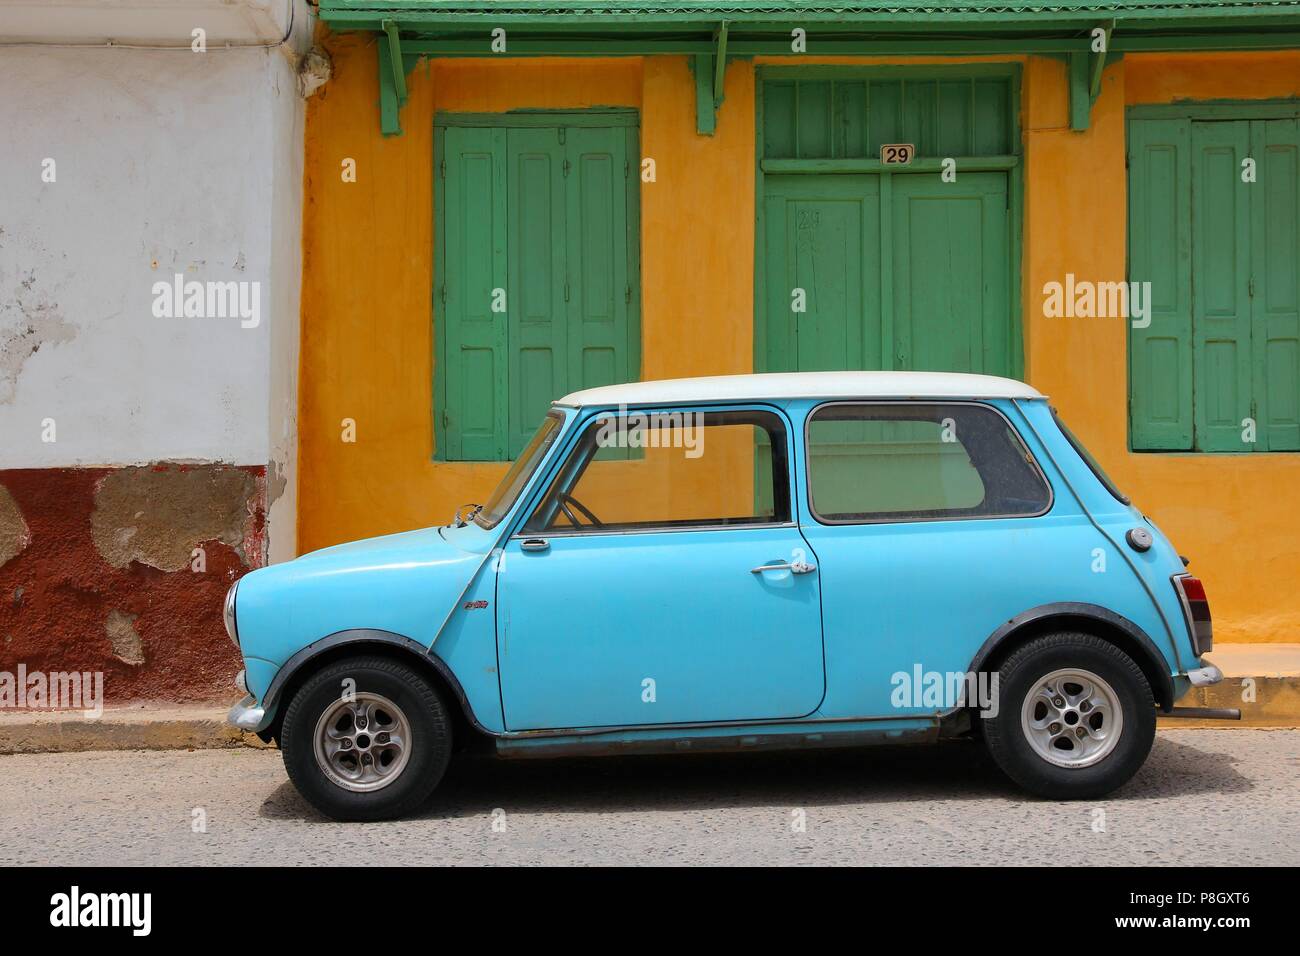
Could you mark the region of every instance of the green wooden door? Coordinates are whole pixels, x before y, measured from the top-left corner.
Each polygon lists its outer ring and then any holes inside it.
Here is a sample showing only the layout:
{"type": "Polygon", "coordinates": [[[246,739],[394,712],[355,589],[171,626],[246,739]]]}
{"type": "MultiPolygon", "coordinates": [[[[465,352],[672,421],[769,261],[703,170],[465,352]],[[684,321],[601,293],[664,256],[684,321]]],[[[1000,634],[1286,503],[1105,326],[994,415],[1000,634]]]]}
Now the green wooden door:
{"type": "MultiPolygon", "coordinates": [[[[777,371],[872,369],[914,369],[1011,374],[1012,336],[1007,180],[1006,173],[966,173],[956,184],[917,174],[766,176],[764,216],[767,369],[777,371]]],[[[814,454],[825,494],[848,493],[869,474],[876,481],[898,482],[900,492],[920,476],[909,471],[922,427],[908,422],[837,422],[826,425],[814,454]]]]}
{"type": "Polygon", "coordinates": [[[1294,119],[1143,118],[1129,122],[1130,209],[1129,213],[1130,281],[1149,282],[1152,305],[1149,326],[1130,329],[1131,438],[1134,449],[1233,452],[1300,450],[1300,140],[1300,122],[1294,119]]]}
{"type": "Polygon", "coordinates": [[[636,379],[639,371],[637,261],[637,182],[630,164],[635,152],[635,127],[588,125],[452,126],[440,130],[435,147],[441,154],[437,220],[437,301],[442,304],[438,353],[438,457],[461,460],[503,460],[515,457],[526,444],[552,400],[574,390],[636,379]]]}
{"type": "Polygon", "coordinates": [[[963,174],[955,184],[925,174],[765,176],[763,282],[766,318],[766,371],[906,369],[1012,374],[1014,349],[1007,175],[1000,172],[963,174]]]}

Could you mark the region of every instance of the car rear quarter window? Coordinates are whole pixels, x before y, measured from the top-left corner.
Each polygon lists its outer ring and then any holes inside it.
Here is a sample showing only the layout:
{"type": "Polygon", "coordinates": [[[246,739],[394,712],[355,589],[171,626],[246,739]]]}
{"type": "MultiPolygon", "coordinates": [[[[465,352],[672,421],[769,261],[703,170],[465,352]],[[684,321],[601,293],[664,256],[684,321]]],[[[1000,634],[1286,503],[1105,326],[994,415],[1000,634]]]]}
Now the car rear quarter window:
{"type": "Polygon", "coordinates": [[[1123,504],[1127,505],[1131,504],[1130,498],[1122,492],[1074,433],[1070,430],[1054,407],[1050,409],[1057,426],[1075,451],[1085,463],[1097,479],[1113,497],[1123,504]]]}
{"type": "Polygon", "coordinates": [[[1034,516],[1045,513],[1051,505],[1051,490],[1036,462],[1008,420],[997,409],[976,403],[845,403],[826,404],[813,411],[807,426],[808,489],[811,509],[820,523],[862,523],[1034,516]]]}

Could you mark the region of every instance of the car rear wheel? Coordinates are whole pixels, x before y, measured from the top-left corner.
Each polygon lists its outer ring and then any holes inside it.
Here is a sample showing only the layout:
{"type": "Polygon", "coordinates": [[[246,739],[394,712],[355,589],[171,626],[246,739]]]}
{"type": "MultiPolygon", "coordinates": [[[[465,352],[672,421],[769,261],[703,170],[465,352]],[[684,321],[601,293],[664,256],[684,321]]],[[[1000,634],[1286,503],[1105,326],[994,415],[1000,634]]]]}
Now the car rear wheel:
{"type": "Polygon", "coordinates": [[[377,656],[361,656],[333,662],[308,679],[295,693],[286,710],[280,741],[287,773],[301,796],[324,814],[338,820],[374,820],[398,817],[413,811],[428,798],[445,773],[451,753],[451,725],[447,711],[436,690],[420,673],[400,662],[377,656]]]}
{"type": "Polygon", "coordinates": [[[1095,636],[1081,633],[1058,633],[1037,638],[1013,653],[999,669],[998,712],[982,721],[983,737],[993,758],[1009,777],[1031,793],[1054,799],[1082,799],[1103,796],[1127,782],[1143,764],[1153,744],[1156,720],[1154,700],[1147,679],[1134,661],[1118,647],[1095,636]]]}

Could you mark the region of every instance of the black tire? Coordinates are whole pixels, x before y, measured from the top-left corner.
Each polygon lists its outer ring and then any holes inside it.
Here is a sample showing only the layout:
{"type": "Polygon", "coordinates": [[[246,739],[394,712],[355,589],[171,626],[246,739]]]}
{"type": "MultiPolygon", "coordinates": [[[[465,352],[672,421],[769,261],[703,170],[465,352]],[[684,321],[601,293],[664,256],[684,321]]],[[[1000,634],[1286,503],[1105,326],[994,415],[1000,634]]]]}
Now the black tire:
{"type": "Polygon", "coordinates": [[[339,821],[368,821],[395,818],[412,812],[427,800],[444,775],[452,752],[452,731],[447,709],[437,692],[424,677],[406,664],[380,656],[359,656],[330,663],[308,679],[293,696],[285,713],[280,741],[286,772],[299,793],[320,812],[339,821]],[[317,759],[315,747],[316,726],[328,709],[340,702],[346,678],[355,681],[355,693],[381,695],[399,708],[410,726],[409,752],[405,764],[390,782],[367,792],[353,792],[333,781],[317,759]]]}
{"type": "Polygon", "coordinates": [[[1014,652],[999,669],[998,714],[980,721],[986,746],[996,763],[1017,785],[1039,796],[1061,800],[1096,798],[1108,794],[1130,780],[1143,764],[1153,744],[1156,724],[1155,703],[1148,681],[1136,663],[1119,647],[1088,633],[1056,633],[1034,639],[1014,652]],[[1036,751],[1022,726],[1022,710],[1027,696],[1035,689],[1041,679],[1060,669],[1084,669],[1107,682],[1117,698],[1124,722],[1112,750],[1091,766],[1063,767],[1051,763],[1036,751]]]}

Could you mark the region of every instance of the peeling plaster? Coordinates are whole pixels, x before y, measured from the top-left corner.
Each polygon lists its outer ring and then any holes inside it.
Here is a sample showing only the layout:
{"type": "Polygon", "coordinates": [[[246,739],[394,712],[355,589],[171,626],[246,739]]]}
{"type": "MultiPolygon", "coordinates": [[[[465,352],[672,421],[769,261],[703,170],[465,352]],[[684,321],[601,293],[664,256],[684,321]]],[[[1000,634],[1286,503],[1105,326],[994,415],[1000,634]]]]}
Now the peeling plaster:
{"type": "Polygon", "coordinates": [[[23,365],[44,346],[51,346],[69,342],[76,336],[76,329],[64,317],[57,303],[50,300],[43,291],[36,289],[36,277],[34,269],[21,274],[17,287],[3,293],[5,297],[0,303],[0,402],[10,403],[16,395],[18,381],[23,365]]]}
{"type": "Polygon", "coordinates": [[[165,571],[177,571],[189,566],[193,549],[206,541],[219,541],[235,549],[246,566],[251,562],[244,549],[251,514],[256,506],[257,480],[245,470],[225,465],[187,466],[174,464],[124,468],[108,474],[96,487],[91,522],[94,545],[110,566],[124,569],[133,561],[165,571]]]}
{"type": "Polygon", "coordinates": [[[284,468],[279,461],[272,459],[268,464],[266,480],[267,489],[266,494],[266,503],[268,508],[282,496],[287,487],[287,476],[284,468]]]}
{"type": "Polygon", "coordinates": [[[140,635],[134,628],[138,615],[125,613],[115,609],[110,609],[105,624],[105,630],[113,650],[114,656],[125,663],[132,665],[140,665],[145,662],[143,644],[140,635]]]}
{"type": "Polygon", "coordinates": [[[0,485],[0,565],[3,565],[23,551],[30,544],[31,535],[20,508],[8,490],[4,485],[0,485]]]}
{"type": "Polygon", "coordinates": [[[328,52],[318,47],[311,50],[299,59],[297,66],[297,72],[299,88],[299,95],[305,99],[310,97],[324,86],[330,79],[332,72],[332,63],[328,52]]]}

